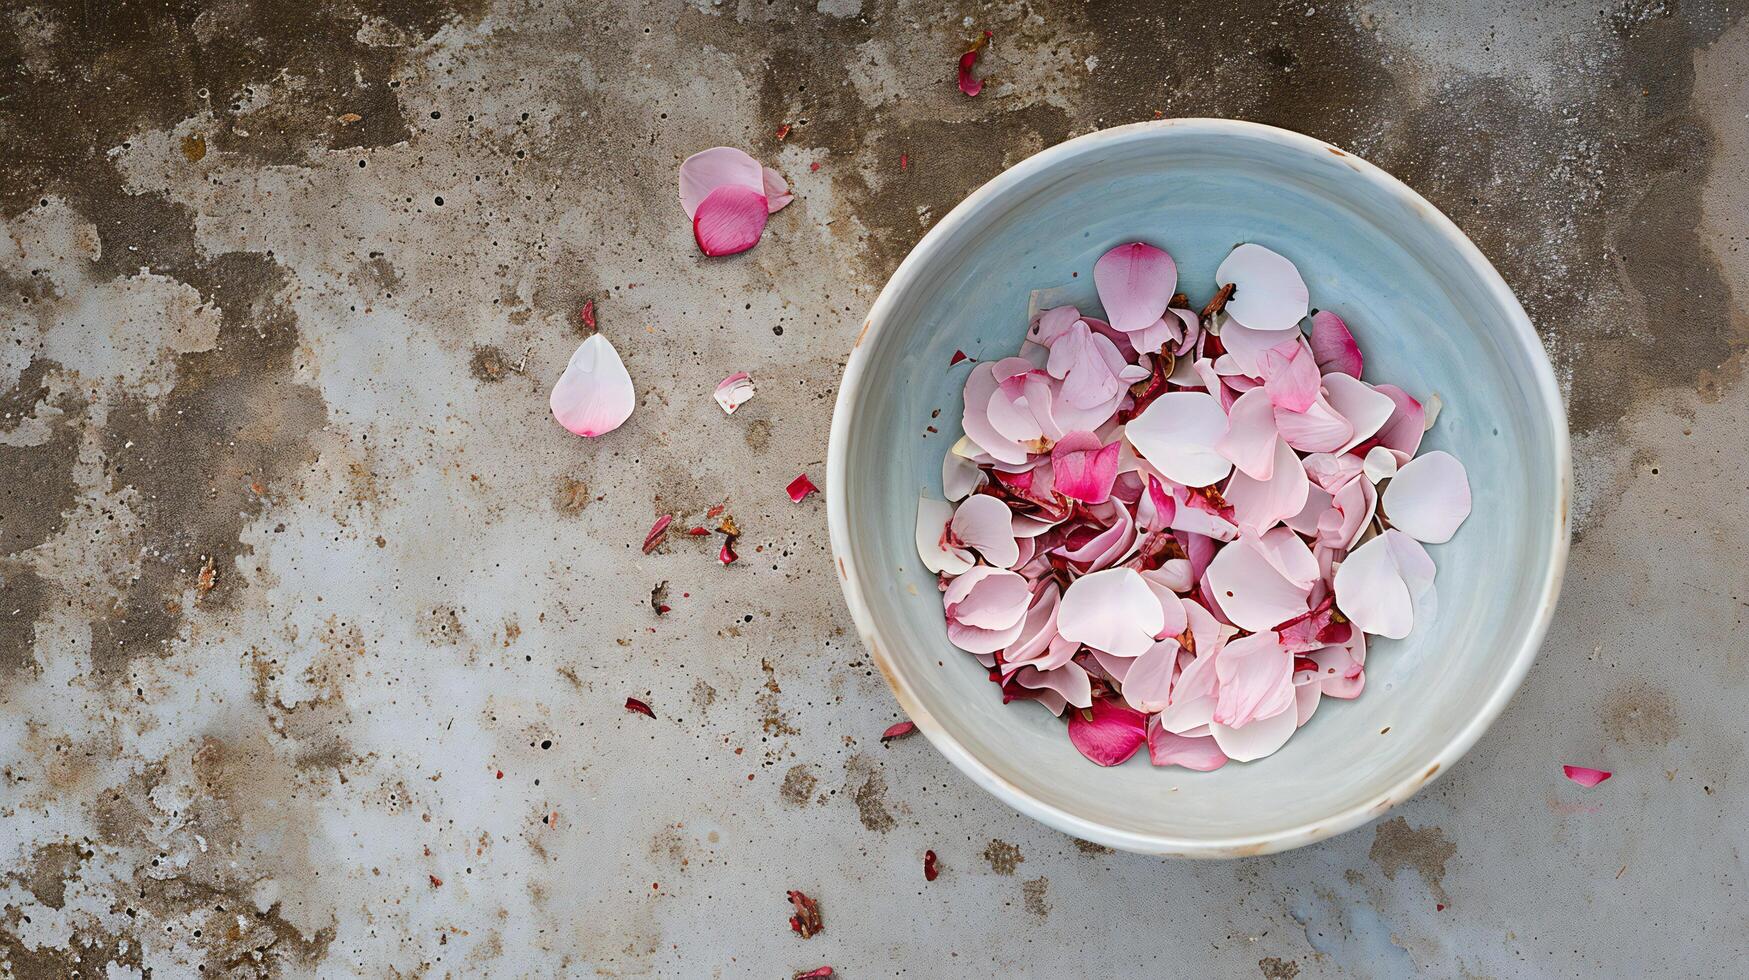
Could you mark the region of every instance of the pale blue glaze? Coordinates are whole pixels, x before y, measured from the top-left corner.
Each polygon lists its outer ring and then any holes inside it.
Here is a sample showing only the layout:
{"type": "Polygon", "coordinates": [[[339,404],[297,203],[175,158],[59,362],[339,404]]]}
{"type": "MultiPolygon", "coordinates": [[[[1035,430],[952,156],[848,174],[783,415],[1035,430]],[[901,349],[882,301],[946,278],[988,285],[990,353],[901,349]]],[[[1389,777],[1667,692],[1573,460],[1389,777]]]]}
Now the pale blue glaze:
{"type": "Polygon", "coordinates": [[[1204,856],[1292,847],[1360,823],[1425,784],[1435,763],[1446,769],[1496,715],[1528,667],[1552,609],[1565,556],[1568,467],[1565,420],[1551,370],[1519,306],[1478,252],[1432,207],[1371,166],[1313,140],[1251,124],[1187,120],[1109,130],[1049,150],[992,181],[939,223],[901,268],[871,312],[871,325],[852,357],[834,419],[829,490],[834,546],[844,564],[849,605],[909,712],[944,752],[978,781],[1024,811],[1080,836],[1131,849],[1204,856]],[[947,366],[956,348],[983,359],[1013,354],[1025,329],[1029,291],[1063,285],[1082,309],[1097,309],[1091,265],[1111,245],[1144,240],[1173,254],[1181,288],[1198,305],[1213,293],[1213,270],[1237,242],[1259,242],[1294,260],[1310,288],[1313,307],[1335,309],[1349,322],[1365,356],[1365,380],[1395,383],[1420,399],[1437,393],[1445,407],[1423,448],[1448,449],[1468,465],[1475,512],[1450,543],[1429,549],[1438,564],[1439,617],[1403,641],[1372,644],[1366,692],[1354,702],[1325,699],[1313,721],[1272,758],[1204,774],[1151,768],[1143,753],[1121,769],[1101,770],[1084,761],[1065,739],[1062,722],[1033,705],[1004,705],[978,663],[946,642],[938,591],[913,550],[917,493],[939,494],[940,459],[960,433],[961,389],[970,365],[947,366]]]}

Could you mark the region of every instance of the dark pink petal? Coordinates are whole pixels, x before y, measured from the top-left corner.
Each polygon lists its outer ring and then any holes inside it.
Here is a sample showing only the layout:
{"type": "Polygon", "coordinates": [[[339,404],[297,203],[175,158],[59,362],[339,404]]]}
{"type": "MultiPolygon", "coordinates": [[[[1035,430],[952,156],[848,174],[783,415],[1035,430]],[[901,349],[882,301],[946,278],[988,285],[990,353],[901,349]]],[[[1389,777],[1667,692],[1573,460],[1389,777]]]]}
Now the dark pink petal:
{"type": "Polygon", "coordinates": [[[1165,489],[1158,477],[1149,473],[1147,490],[1149,502],[1154,509],[1154,521],[1150,526],[1155,529],[1170,527],[1176,515],[1176,501],[1165,489]]]}
{"type": "Polygon", "coordinates": [[[1150,761],[1155,766],[1177,765],[1199,772],[1214,771],[1229,761],[1211,736],[1188,737],[1167,731],[1156,717],[1149,719],[1146,732],[1150,761]]]}
{"type": "Polygon", "coordinates": [[[1591,788],[1612,777],[1612,772],[1593,768],[1569,765],[1562,765],[1563,773],[1568,779],[1586,788],[1591,788]]]}
{"type": "Polygon", "coordinates": [[[642,546],[643,553],[648,554],[662,541],[669,526],[676,516],[672,514],[664,514],[657,518],[648,532],[642,546]]]}
{"type": "Polygon", "coordinates": [[[733,538],[728,536],[723,543],[720,549],[718,558],[720,563],[727,565],[731,564],[738,560],[738,556],[733,547],[733,538]]]}
{"type": "Polygon", "coordinates": [[[1101,445],[1099,437],[1092,432],[1080,431],[1066,434],[1052,449],[1051,456],[1056,491],[1068,497],[1092,504],[1102,503],[1107,500],[1117,475],[1118,459],[1121,443],[1116,440],[1105,446],[1101,445]]]}
{"type": "Polygon", "coordinates": [[[907,720],[895,724],[887,728],[880,737],[882,741],[900,738],[914,733],[916,729],[915,723],[907,720]]]}
{"type": "Polygon", "coordinates": [[[791,980],[829,980],[835,976],[833,968],[829,965],[824,965],[809,971],[796,973],[791,980]]]}
{"type": "Polygon", "coordinates": [[[958,62],[957,83],[961,92],[969,97],[976,97],[982,90],[984,82],[972,73],[983,47],[992,37],[991,31],[986,31],[981,38],[968,50],[962,54],[958,62]]]}
{"type": "Polygon", "coordinates": [[[736,185],[723,185],[710,192],[700,204],[693,218],[695,238],[702,252],[711,257],[731,255],[748,250],[758,243],[769,213],[767,198],[759,191],[736,185]]]}
{"type": "Polygon", "coordinates": [[[686,159],[679,168],[679,197],[687,216],[694,219],[701,204],[713,191],[724,186],[738,186],[765,195],[766,175],[760,164],[742,150],[736,148],[719,146],[696,153],[686,159]]]}
{"type": "Polygon", "coordinates": [[[1105,699],[1096,699],[1089,711],[1077,710],[1070,713],[1068,725],[1069,738],[1081,754],[1098,765],[1107,767],[1121,764],[1133,756],[1142,746],[1146,738],[1146,716],[1120,703],[1105,699]]]}
{"type": "Polygon", "coordinates": [[[1313,315],[1309,342],[1319,370],[1324,373],[1342,373],[1358,379],[1362,376],[1363,359],[1359,348],[1344,321],[1334,313],[1326,310],[1321,310],[1313,315]]]}
{"type": "Polygon", "coordinates": [[[1147,330],[1161,320],[1178,283],[1176,265],[1168,253],[1148,244],[1137,242],[1118,246],[1105,253],[1094,265],[1093,275],[1102,305],[1113,328],[1126,333],[1147,330]]]}
{"type": "Polygon", "coordinates": [[[551,392],[549,402],[552,414],[567,430],[584,437],[596,437],[616,429],[630,416],[637,402],[632,382],[617,352],[605,336],[597,333],[585,340],[573,354],[551,392]]]}
{"type": "Polygon", "coordinates": [[[786,491],[793,503],[799,503],[809,495],[819,491],[804,471],[786,486],[786,491]]]}
{"type": "Polygon", "coordinates": [[[625,708],[629,711],[642,714],[651,718],[655,718],[654,712],[648,704],[641,700],[633,697],[628,697],[625,702],[625,708]]]}

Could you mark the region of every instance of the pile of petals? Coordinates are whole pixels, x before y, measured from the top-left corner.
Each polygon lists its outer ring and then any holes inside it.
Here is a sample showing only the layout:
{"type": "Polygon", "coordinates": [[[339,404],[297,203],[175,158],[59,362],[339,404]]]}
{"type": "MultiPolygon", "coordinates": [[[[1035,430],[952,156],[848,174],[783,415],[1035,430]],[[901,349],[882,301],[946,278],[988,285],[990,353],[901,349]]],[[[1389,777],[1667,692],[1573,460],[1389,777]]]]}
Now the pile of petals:
{"type": "Polygon", "coordinates": [[[943,462],[944,499],[920,499],[916,542],[925,565],[939,576],[949,640],[981,661],[1006,700],[1034,700],[1066,719],[1071,743],[1095,764],[1117,766],[1146,746],[1152,763],[1205,771],[1270,755],[1309,720],[1323,696],[1352,699],[1364,689],[1367,634],[1400,639],[1435,615],[1434,564],[1423,544],[1447,542],[1471,510],[1463,464],[1445,451],[1418,453],[1428,418],[1420,402],[1395,386],[1363,380],[1363,356],[1343,319],[1330,311],[1310,312],[1307,288],[1291,261],[1257,244],[1240,244],[1220,266],[1210,303],[1196,311],[1178,289],[1176,265],[1166,251],[1134,242],[1110,250],[1093,267],[1104,319],[1062,305],[1034,315],[1017,357],[978,360],[965,384],[962,437],[943,462]]]}
{"type": "Polygon", "coordinates": [[[696,242],[705,256],[731,255],[748,250],[759,242],[769,214],[779,211],[793,199],[784,178],[775,170],[765,167],[742,150],[730,147],[714,147],[689,156],[680,166],[678,185],[679,199],[692,222],[696,242]]]}

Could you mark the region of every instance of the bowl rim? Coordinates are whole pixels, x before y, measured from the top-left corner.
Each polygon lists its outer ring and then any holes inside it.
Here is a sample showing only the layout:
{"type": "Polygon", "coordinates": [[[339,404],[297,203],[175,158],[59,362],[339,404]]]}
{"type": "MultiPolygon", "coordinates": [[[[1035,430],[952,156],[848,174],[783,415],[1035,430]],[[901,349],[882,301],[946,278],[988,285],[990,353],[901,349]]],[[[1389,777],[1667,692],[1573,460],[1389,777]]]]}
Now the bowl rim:
{"type": "Polygon", "coordinates": [[[1354,828],[1376,818],[1446,772],[1496,720],[1524,680],[1546,634],[1559,594],[1568,556],[1572,473],[1567,418],[1553,369],[1532,324],[1509,287],[1476,245],[1441,211],[1395,177],[1359,157],[1314,137],[1255,122],[1210,118],[1177,118],[1138,122],[1088,133],[1042,150],[984,183],[935,223],[901,262],[872,304],[850,352],[835,403],[829,438],[826,491],[830,540],[844,596],[857,630],[906,715],[942,754],[976,784],[1020,812],[1067,834],[1127,851],[1168,856],[1227,858],[1272,853],[1303,846],[1354,828]],[[1379,796],[1274,833],[1207,838],[1136,832],[1113,828],[1038,799],[997,774],[950,735],[921,702],[897,664],[888,657],[881,629],[867,601],[848,533],[847,445],[852,407],[861,396],[870,340],[878,340],[889,312],[954,229],[993,198],[1062,159],[1095,152],[1109,145],[1152,139],[1174,132],[1260,139],[1308,153],[1340,155],[1373,188],[1408,205],[1450,243],[1506,317],[1509,332],[1529,364],[1554,442],[1558,513],[1547,568],[1530,629],[1521,635],[1507,669],[1497,676],[1479,711],[1465,722],[1419,774],[1403,778],[1379,796]]]}

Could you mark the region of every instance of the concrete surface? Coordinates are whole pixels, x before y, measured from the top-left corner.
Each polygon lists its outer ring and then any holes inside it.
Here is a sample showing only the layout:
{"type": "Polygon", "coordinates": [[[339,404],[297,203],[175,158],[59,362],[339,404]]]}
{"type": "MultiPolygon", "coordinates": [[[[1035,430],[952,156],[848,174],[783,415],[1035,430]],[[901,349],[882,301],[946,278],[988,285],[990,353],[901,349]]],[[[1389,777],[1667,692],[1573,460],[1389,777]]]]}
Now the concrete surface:
{"type": "Polygon", "coordinates": [[[1587,4],[898,2],[448,3],[438,0],[16,3],[0,11],[0,790],[0,968],[18,976],[780,976],[830,963],[844,976],[1728,976],[1749,949],[1745,847],[1749,393],[1740,371],[1749,336],[1749,22],[1724,4],[1606,0],[1587,4]],[[1334,141],[1395,172],[1457,219],[1518,289],[1568,387],[1579,456],[1578,540],[1561,612],[1535,671],[1503,720],[1451,774],[1379,823],[1295,854],[1215,865],[1110,854],[1033,825],[971,787],[920,739],[880,744],[895,705],[852,637],[831,573],[820,498],[792,506],[781,487],[801,469],[819,477],[839,364],[875,288],[929,223],[1000,168],[1069,135],[1136,119],[1195,113],[1276,122],[1334,141]],[[751,254],[702,261],[671,191],[679,158],[719,142],[743,146],[787,173],[799,196],[751,254]],[[550,421],[545,392],[577,341],[587,299],[640,385],[641,407],[624,429],[591,444],[550,421]],[[718,567],[714,539],[677,537],[647,557],[637,547],[655,513],[678,510],[687,526],[723,501],[745,530],[738,566],[718,567]],[[976,100],[953,86],[955,56],[982,29],[995,32],[976,100]],[[725,418],[708,395],[719,377],[744,368],[760,383],[754,402],[725,418]],[[786,927],[790,887],[819,899],[825,931],[804,941],[786,927]],[[1587,792],[1560,778],[1563,761],[1614,769],[1615,779],[1587,792]],[[666,580],[673,612],[657,617],[650,590],[666,580]],[[939,854],[941,878],[922,880],[924,850],[939,854]],[[650,702],[655,720],[624,711],[627,695],[650,702]]]}

